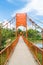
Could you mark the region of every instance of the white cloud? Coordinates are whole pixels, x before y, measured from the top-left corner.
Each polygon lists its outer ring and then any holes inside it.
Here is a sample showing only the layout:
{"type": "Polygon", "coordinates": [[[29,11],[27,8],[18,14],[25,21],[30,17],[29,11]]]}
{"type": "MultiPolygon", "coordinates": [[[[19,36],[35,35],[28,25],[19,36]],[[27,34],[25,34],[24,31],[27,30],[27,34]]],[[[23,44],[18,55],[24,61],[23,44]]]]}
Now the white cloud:
{"type": "Polygon", "coordinates": [[[13,16],[17,13],[27,13],[33,10],[36,10],[37,12],[36,16],[37,15],[43,15],[43,0],[31,0],[30,4],[28,1],[24,8],[20,9],[21,10],[14,11],[12,16],[13,16]]]}
{"type": "Polygon", "coordinates": [[[6,20],[4,20],[3,24],[2,22],[3,28],[9,28],[10,29],[15,28],[16,30],[16,26],[14,22],[14,24],[10,24],[10,22],[6,20]]]}
{"type": "Polygon", "coordinates": [[[7,20],[4,20],[3,24],[2,22],[3,28],[8,28],[6,27],[10,28],[10,22],[9,24],[7,20]]]}
{"type": "Polygon", "coordinates": [[[33,0],[30,5],[32,6],[32,8],[36,10],[38,15],[43,15],[43,0],[33,0]]]}

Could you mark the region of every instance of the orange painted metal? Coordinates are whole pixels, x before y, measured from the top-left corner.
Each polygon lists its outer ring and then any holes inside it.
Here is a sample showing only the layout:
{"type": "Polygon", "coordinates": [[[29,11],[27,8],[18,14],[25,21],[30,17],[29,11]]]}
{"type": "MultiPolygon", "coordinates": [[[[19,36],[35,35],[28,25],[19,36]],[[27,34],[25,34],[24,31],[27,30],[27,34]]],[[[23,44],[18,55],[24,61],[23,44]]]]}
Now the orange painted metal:
{"type": "Polygon", "coordinates": [[[1,51],[0,52],[0,65],[2,65],[6,64],[7,60],[9,60],[11,54],[16,46],[19,39],[19,36],[18,36],[15,41],[12,42],[12,44],[8,45],[6,48],[1,51]],[[4,57],[4,55],[5,55],[5,56],[4,57]]]}
{"type": "Polygon", "coordinates": [[[39,48],[31,42],[27,40],[24,36],[22,36],[24,40],[24,41],[30,49],[34,55],[35,58],[39,64],[39,65],[43,65],[43,50],[39,48]],[[42,63],[40,63],[40,61],[37,56],[38,53],[41,53],[42,59],[42,63]]]}
{"type": "Polygon", "coordinates": [[[26,21],[27,23],[27,14],[25,13],[17,13],[16,16],[16,29],[18,26],[22,26],[26,27],[27,25],[26,21]]]}

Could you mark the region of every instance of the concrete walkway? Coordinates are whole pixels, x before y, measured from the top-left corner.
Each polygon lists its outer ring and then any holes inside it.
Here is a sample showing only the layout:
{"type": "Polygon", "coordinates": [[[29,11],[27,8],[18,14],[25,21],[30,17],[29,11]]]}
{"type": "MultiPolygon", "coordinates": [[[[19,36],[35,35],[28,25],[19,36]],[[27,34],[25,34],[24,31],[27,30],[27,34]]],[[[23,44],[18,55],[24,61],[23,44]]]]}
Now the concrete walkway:
{"type": "Polygon", "coordinates": [[[22,38],[23,37],[20,37],[17,45],[15,49],[13,54],[7,64],[8,65],[38,65],[30,51],[24,42],[22,38]]]}

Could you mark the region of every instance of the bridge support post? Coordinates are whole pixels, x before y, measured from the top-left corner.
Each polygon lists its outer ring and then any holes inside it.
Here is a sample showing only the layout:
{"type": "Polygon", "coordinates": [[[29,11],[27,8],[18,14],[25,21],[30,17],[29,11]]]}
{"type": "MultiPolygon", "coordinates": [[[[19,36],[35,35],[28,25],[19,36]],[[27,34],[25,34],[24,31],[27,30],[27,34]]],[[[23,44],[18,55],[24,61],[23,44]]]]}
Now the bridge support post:
{"type": "Polygon", "coordinates": [[[6,54],[8,60],[9,56],[9,48],[7,48],[6,52],[7,56],[6,54]]]}
{"type": "Polygon", "coordinates": [[[27,37],[27,25],[26,27],[26,39],[27,37]]]}
{"type": "Polygon", "coordinates": [[[37,56],[38,50],[36,46],[35,51],[35,55],[37,59],[37,56]]]}
{"type": "Polygon", "coordinates": [[[16,28],[16,38],[17,36],[17,26],[16,28]]]}
{"type": "MultiPolygon", "coordinates": [[[[27,37],[27,22],[26,24],[26,39],[27,37]]],[[[26,15],[26,23],[27,21],[27,13],[26,15]]]]}
{"type": "Polygon", "coordinates": [[[43,51],[42,53],[42,65],[43,65],[43,51]]]}

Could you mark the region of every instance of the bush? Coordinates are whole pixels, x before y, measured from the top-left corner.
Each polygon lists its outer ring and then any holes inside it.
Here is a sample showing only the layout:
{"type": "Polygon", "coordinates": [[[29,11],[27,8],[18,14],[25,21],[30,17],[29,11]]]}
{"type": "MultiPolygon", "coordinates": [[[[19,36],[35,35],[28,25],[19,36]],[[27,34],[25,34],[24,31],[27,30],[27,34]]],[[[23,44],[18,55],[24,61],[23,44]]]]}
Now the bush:
{"type": "Polygon", "coordinates": [[[41,36],[39,31],[31,29],[30,29],[27,31],[28,35],[28,39],[33,41],[37,40],[41,40],[41,36]]]}

